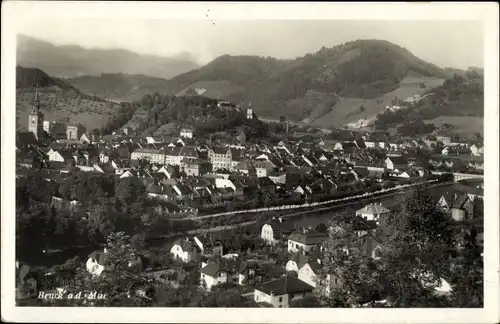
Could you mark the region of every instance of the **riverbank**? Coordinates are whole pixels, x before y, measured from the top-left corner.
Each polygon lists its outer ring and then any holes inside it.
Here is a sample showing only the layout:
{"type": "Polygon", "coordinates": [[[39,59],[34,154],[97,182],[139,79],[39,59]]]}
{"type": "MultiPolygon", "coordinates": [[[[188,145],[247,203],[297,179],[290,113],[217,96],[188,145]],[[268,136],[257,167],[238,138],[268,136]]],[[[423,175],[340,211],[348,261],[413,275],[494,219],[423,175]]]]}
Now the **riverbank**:
{"type": "MultiPolygon", "coordinates": [[[[328,223],[336,214],[340,210],[345,210],[347,206],[353,209],[362,208],[365,204],[375,200],[382,202],[386,206],[394,209],[398,203],[397,199],[409,191],[410,187],[406,187],[399,190],[384,194],[369,196],[356,200],[322,207],[314,207],[311,209],[294,212],[285,209],[279,210],[273,210],[273,212],[277,211],[281,211],[279,217],[290,220],[292,224],[301,227],[317,226],[320,223],[328,223]]],[[[159,240],[166,240],[184,236],[198,235],[208,233],[219,233],[238,228],[245,227],[256,224],[258,220],[253,220],[240,223],[228,225],[222,225],[204,229],[202,228],[190,230],[183,233],[178,233],[151,238],[151,242],[159,240]]],[[[441,194],[432,189],[453,187],[454,182],[447,182],[428,185],[429,190],[434,191],[435,196],[441,194]]],[[[446,190],[439,190],[444,192],[446,190]]]]}

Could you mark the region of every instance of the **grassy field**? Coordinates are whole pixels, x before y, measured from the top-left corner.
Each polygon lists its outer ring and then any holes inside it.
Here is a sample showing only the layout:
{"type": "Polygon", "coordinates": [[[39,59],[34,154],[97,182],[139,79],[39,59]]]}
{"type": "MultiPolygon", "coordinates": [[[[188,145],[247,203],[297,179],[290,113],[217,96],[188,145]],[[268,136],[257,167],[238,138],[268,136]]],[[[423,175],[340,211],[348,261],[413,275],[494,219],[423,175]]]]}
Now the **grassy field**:
{"type": "Polygon", "coordinates": [[[313,121],[311,125],[322,127],[340,127],[348,123],[356,121],[362,118],[366,118],[374,115],[385,109],[385,105],[391,105],[391,101],[396,97],[403,99],[417,94],[421,94],[430,89],[438,86],[442,84],[444,80],[433,78],[411,76],[405,78],[398,89],[388,93],[381,97],[376,99],[347,98],[341,97],[339,102],[333,107],[332,111],[313,121]],[[353,114],[351,112],[358,110],[361,105],[364,107],[364,111],[353,114]],[[420,88],[420,83],[423,83],[427,86],[424,88],[420,88]]]}
{"type": "Polygon", "coordinates": [[[236,85],[228,81],[199,81],[192,84],[188,87],[184,89],[176,94],[178,96],[193,95],[193,90],[198,89],[204,92],[199,94],[210,98],[221,99],[226,98],[231,95],[245,90],[243,87],[236,85]]]}
{"type": "MultiPolygon", "coordinates": [[[[66,97],[66,93],[58,91],[46,91],[42,89],[39,94],[41,107],[45,120],[63,120],[68,119],[82,124],[89,130],[102,127],[113,114],[118,105],[114,103],[93,100],[80,96],[66,97]]],[[[33,108],[34,94],[32,91],[24,91],[18,90],[16,94],[16,129],[23,130],[27,129],[28,117],[33,108]]]]}
{"type": "Polygon", "coordinates": [[[438,127],[444,123],[448,124],[452,126],[451,132],[463,133],[468,134],[473,134],[477,132],[483,135],[484,129],[484,117],[473,117],[451,116],[441,116],[434,119],[424,121],[427,123],[433,123],[438,127]]]}

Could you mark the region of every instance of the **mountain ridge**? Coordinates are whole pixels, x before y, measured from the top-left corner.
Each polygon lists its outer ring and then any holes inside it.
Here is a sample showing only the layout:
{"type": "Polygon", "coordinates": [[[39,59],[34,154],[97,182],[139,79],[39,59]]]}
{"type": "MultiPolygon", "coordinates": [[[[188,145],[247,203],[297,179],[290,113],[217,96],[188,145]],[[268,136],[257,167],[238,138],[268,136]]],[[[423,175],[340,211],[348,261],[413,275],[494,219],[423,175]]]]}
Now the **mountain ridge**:
{"type": "Polygon", "coordinates": [[[58,45],[26,35],[20,34],[17,39],[17,63],[26,67],[35,67],[41,69],[50,75],[57,77],[71,78],[82,75],[98,75],[102,73],[116,73],[143,74],[157,77],[170,78],[200,66],[196,63],[190,60],[166,57],[148,54],[141,54],[125,49],[86,48],[78,45],[58,45]]]}

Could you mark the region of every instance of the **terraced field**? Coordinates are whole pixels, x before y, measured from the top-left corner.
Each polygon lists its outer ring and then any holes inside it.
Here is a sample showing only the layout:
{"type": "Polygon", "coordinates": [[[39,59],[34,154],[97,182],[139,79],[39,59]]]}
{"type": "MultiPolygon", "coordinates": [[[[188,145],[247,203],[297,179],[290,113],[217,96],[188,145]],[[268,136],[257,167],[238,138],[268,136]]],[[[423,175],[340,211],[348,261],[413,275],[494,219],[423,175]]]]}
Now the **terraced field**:
{"type": "MultiPolygon", "coordinates": [[[[89,130],[102,127],[113,114],[118,106],[116,103],[94,100],[80,94],[69,92],[60,91],[59,89],[44,88],[39,91],[39,95],[41,107],[45,120],[69,120],[79,122],[89,130]]],[[[22,89],[18,89],[16,95],[16,125],[17,129],[22,130],[27,128],[28,116],[33,108],[35,94],[33,90],[22,89]]]]}

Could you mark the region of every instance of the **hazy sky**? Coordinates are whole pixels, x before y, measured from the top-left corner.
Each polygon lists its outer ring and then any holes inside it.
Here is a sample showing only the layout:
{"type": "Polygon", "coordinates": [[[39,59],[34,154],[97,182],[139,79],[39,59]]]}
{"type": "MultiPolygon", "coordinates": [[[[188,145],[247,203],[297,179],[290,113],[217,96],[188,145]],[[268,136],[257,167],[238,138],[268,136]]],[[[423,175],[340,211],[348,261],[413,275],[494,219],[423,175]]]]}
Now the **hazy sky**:
{"type": "Polygon", "coordinates": [[[319,50],[322,46],[329,47],[348,41],[358,39],[384,39],[405,47],[421,58],[438,65],[465,68],[469,66],[483,66],[483,35],[481,21],[393,21],[313,20],[227,20],[193,19],[189,20],[155,19],[116,20],[104,19],[72,19],[71,21],[58,19],[39,19],[21,22],[17,32],[59,44],[76,44],[86,47],[109,48],[123,48],[145,54],[173,56],[183,52],[191,53],[195,61],[203,64],[223,54],[239,55],[247,54],[285,58],[292,58],[319,50]]]}

